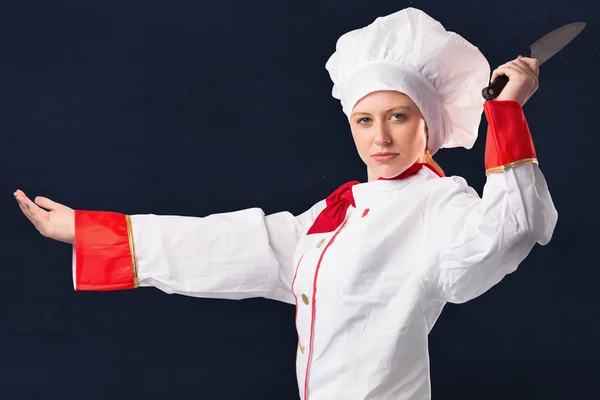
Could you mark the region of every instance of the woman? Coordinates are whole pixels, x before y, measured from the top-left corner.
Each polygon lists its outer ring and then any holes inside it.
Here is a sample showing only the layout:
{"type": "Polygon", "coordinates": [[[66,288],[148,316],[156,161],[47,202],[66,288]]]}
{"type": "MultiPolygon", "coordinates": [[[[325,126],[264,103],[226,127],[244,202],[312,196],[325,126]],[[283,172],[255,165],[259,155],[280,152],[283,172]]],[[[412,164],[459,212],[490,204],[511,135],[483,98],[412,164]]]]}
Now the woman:
{"type": "Polygon", "coordinates": [[[350,181],[297,217],[287,212],[265,215],[261,209],[254,208],[203,217],[140,215],[75,210],[39,196],[33,204],[21,190],[14,193],[23,212],[43,236],[73,244],[73,275],[75,290],[119,290],[151,286],[167,292],[207,298],[240,299],[262,297],[295,304],[298,336],[297,375],[301,399],[430,399],[430,390],[427,336],[447,302],[462,303],[481,295],[518,267],[536,243],[549,243],[558,217],[538,163],[522,107],[537,89],[538,61],[520,57],[497,68],[490,78],[507,75],[509,82],[497,99],[483,104],[481,89],[489,83],[489,65],[478,49],[419,10],[409,8],[377,20],[369,26],[343,35],[326,66],[334,83],[333,96],[341,100],[359,154],[367,167],[368,182],[350,181]],[[485,161],[488,177],[482,199],[459,177],[446,177],[431,157],[440,147],[471,147],[476,137],[483,109],[488,120],[485,161]]]}

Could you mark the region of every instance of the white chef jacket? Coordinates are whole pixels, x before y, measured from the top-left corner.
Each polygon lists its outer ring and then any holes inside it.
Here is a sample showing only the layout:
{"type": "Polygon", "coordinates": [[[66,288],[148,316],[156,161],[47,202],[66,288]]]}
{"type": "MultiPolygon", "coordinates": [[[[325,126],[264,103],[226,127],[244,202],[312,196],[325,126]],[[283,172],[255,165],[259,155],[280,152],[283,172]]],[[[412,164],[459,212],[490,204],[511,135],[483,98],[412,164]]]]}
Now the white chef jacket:
{"type": "Polygon", "coordinates": [[[116,290],[153,286],[167,293],[209,298],[238,299],[262,297],[295,305],[298,336],[297,379],[302,400],[364,399],[424,400],[431,398],[427,337],[446,302],[461,303],[476,298],[516,270],[535,244],[549,243],[558,217],[538,161],[520,104],[514,101],[494,101],[485,104],[489,127],[486,149],[487,180],[481,198],[461,177],[441,177],[426,167],[403,179],[372,181],[351,186],[353,198],[340,225],[330,232],[316,233],[310,228],[328,203],[325,198],[300,215],[282,212],[266,215],[259,207],[201,217],[140,215],[75,210],[75,234],[73,257],[73,275],[75,290],[116,290]]]}
{"type": "Polygon", "coordinates": [[[135,248],[139,286],[153,286],[165,292],[208,298],[240,299],[262,297],[297,305],[296,323],[299,340],[297,358],[297,379],[302,399],[319,400],[346,399],[387,399],[410,400],[431,399],[427,337],[446,302],[461,303],[479,296],[514,271],[536,243],[547,244],[551,238],[557,215],[544,178],[537,164],[525,164],[488,176],[482,198],[460,177],[440,177],[426,167],[404,180],[380,180],[354,185],[352,189],[356,207],[349,206],[344,222],[333,232],[308,235],[304,234],[325,206],[324,199],[299,216],[284,212],[266,215],[259,207],[201,217],[133,215],[130,220],[135,248]]]}

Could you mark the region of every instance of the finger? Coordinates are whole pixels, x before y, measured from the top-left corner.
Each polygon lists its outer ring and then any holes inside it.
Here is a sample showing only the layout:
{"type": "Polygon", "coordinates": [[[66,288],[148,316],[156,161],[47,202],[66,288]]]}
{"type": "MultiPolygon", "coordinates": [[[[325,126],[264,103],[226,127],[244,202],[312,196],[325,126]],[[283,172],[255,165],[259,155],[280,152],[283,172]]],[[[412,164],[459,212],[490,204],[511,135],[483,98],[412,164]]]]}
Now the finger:
{"type": "Polygon", "coordinates": [[[520,59],[513,64],[517,67],[523,71],[523,76],[530,80],[532,84],[531,89],[531,94],[536,91],[539,85],[539,78],[537,74],[531,69],[530,65],[526,62],[520,59]]]}
{"type": "Polygon", "coordinates": [[[529,64],[530,62],[534,66],[539,63],[536,59],[523,57],[524,56],[519,56],[514,60],[512,60],[498,67],[497,70],[492,74],[492,81],[499,75],[505,75],[504,73],[498,74],[497,71],[505,67],[509,66],[513,66],[516,70],[527,74],[531,76],[536,73],[529,64]]]}
{"type": "Polygon", "coordinates": [[[29,212],[29,206],[26,202],[25,198],[23,196],[19,196],[16,194],[15,193],[15,198],[19,206],[26,216],[29,212]]]}
{"type": "Polygon", "coordinates": [[[24,192],[17,190],[14,194],[15,199],[16,199],[20,206],[22,206],[28,213],[30,209],[30,203],[31,203],[30,199],[26,196],[24,192]]]}
{"type": "Polygon", "coordinates": [[[519,60],[514,60],[508,63],[508,64],[519,70],[523,74],[533,76],[533,72],[526,63],[523,62],[519,60]]]}
{"type": "Polygon", "coordinates": [[[509,81],[517,82],[521,83],[530,82],[530,84],[525,84],[530,87],[529,91],[531,94],[536,91],[539,85],[537,77],[533,75],[531,71],[527,72],[522,69],[527,67],[518,66],[512,63],[509,63],[501,67],[500,67],[495,71],[493,76],[504,75],[508,77],[509,81]]]}
{"type": "Polygon", "coordinates": [[[16,199],[26,216],[33,218],[39,217],[40,212],[47,212],[42,210],[25,195],[24,194],[20,194],[15,196],[16,199]]]}
{"type": "Polygon", "coordinates": [[[39,230],[40,228],[41,222],[37,217],[37,216],[32,213],[28,202],[17,197],[17,201],[20,208],[23,213],[32,224],[39,230]]]}
{"type": "Polygon", "coordinates": [[[536,81],[536,77],[526,64],[522,64],[514,60],[501,66],[494,71],[493,78],[492,80],[499,75],[505,75],[511,79],[515,75],[521,75],[527,77],[536,81]]]}
{"type": "Polygon", "coordinates": [[[41,209],[34,203],[21,191],[15,192],[15,197],[21,209],[24,214],[34,225],[40,231],[44,229],[47,221],[47,211],[41,209]]]}
{"type": "Polygon", "coordinates": [[[42,196],[37,196],[34,201],[39,206],[49,210],[54,210],[62,206],[62,205],[42,196]]]}
{"type": "Polygon", "coordinates": [[[492,82],[499,76],[504,75],[504,72],[500,69],[503,67],[497,67],[492,73],[490,80],[490,82],[492,82]]]}
{"type": "Polygon", "coordinates": [[[537,78],[537,74],[533,68],[535,68],[535,65],[531,65],[529,64],[525,61],[521,59],[517,60],[516,60],[512,63],[516,66],[517,66],[522,69],[524,73],[525,73],[533,78],[537,78]]]}
{"type": "Polygon", "coordinates": [[[519,61],[521,61],[527,65],[529,69],[535,73],[537,75],[539,75],[539,60],[535,58],[519,56],[519,61]]]}
{"type": "Polygon", "coordinates": [[[510,79],[511,76],[518,72],[510,63],[507,63],[502,65],[493,71],[491,79],[491,81],[493,81],[499,76],[505,75],[506,76],[510,79]]]}

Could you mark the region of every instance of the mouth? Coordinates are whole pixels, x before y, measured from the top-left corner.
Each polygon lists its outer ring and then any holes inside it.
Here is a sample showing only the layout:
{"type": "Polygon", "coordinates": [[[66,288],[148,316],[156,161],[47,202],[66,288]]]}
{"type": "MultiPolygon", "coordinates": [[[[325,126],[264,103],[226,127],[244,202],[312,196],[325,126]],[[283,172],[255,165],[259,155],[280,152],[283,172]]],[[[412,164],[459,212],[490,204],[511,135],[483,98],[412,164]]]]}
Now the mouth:
{"type": "Polygon", "coordinates": [[[395,158],[399,155],[399,153],[389,152],[381,152],[372,155],[372,158],[377,161],[382,162],[389,161],[395,158]]]}

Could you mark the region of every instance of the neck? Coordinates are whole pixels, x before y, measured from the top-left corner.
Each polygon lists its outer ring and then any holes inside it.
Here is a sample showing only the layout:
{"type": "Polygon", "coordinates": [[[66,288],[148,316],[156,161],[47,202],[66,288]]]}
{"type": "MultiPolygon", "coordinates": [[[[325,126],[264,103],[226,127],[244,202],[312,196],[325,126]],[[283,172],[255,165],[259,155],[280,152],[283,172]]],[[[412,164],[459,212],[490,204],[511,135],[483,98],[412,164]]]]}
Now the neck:
{"type": "Polygon", "coordinates": [[[379,176],[373,173],[373,171],[369,168],[367,168],[367,172],[368,182],[374,181],[378,179],[379,177],[379,176]]]}

